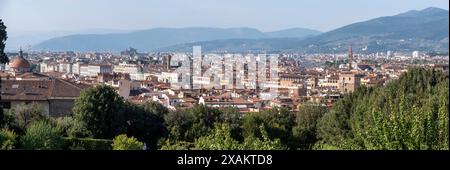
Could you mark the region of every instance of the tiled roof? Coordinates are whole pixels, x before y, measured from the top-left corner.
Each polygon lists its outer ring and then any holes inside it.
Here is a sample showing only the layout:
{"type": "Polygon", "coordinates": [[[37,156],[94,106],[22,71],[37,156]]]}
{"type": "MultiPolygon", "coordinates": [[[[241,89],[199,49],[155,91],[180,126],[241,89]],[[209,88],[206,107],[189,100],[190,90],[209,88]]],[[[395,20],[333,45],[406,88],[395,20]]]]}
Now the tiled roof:
{"type": "Polygon", "coordinates": [[[47,80],[2,80],[1,93],[1,100],[24,100],[29,101],[42,100],[46,100],[58,98],[62,98],[73,99],[79,96],[81,91],[89,86],[79,85],[59,79],[51,79],[47,80]]]}

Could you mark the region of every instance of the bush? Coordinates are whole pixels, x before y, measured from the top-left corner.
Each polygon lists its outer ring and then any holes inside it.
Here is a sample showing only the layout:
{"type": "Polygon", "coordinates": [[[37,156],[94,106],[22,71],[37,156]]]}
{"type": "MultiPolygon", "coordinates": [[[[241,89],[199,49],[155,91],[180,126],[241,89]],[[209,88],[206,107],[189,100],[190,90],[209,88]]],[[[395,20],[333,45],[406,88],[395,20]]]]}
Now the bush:
{"type": "Polygon", "coordinates": [[[26,128],[31,122],[35,121],[44,120],[48,120],[48,116],[43,113],[43,109],[36,103],[32,103],[30,104],[22,104],[18,105],[12,109],[10,111],[14,113],[15,122],[18,127],[22,129],[26,129],[26,128]]]}
{"type": "Polygon", "coordinates": [[[65,136],[75,138],[83,138],[92,137],[92,133],[87,129],[85,124],[82,122],[77,120],[72,117],[63,117],[56,119],[56,126],[59,131],[65,136]]]}
{"type": "Polygon", "coordinates": [[[169,140],[168,139],[164,140],[161,140],[161,142],[159,148],[162,150],[190,150],[195,149],[195,144],[191,142],[181,141],[175,141],[175,143],[173,143],[169,140]]]}
{"type": "Polygon", "coordinates": [[[127,136],[123,134],[115,137],[112,144],[113,150],[142,150],[143,146],[143,143],[138,141],[136,138],[132,137],[127,137],[127,136]]]}
{"type": "Polygon", "coordinates": [[[7,129],[1,129],[0,132],[0,150],[9,150],[14,149],[14,148],[16,141],[17,136],[16,135],[14,132],[7,129]]]}
{"type": "Polygon", "coordinates": [[[110,150],[112,149],[111,144],[112,146],[112,140],[102,139],[85,138],[81,138],[65,137],[67,138],[63,138],[64,142],[64,147],[62,148],[69,150],[110,150]]]}
{"type": "Polygon", "coordinates": [[[31,150],[57,150],[62,149],[63,141],[59,131],[54,127],[47,121],[38,121],[30,124],[30,125],[27,129],[25,134],[21,139],[22,148],[24,149],[31,150]]]}

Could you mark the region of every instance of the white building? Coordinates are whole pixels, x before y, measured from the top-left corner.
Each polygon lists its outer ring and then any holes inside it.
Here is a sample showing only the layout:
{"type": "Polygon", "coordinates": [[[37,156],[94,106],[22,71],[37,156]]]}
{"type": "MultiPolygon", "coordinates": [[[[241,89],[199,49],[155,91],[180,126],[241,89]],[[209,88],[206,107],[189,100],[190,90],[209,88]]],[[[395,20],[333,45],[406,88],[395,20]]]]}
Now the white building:
{"type": "Polygon", "coordinates": [[[58,70],[58,64],[53,62],[54,63],[44,63],[46,62],[40,64],[40,72],[57,72],[58,70]]]}
{"type": "Polygon", "coordinates": [[[72,63],[66,62],[61,62],[63,63],[59,63],[58,70],[60,72],[67,73],[71,74],[72,72],[72,63]]]}
{"type": "Polygon", "coordinates": [[[130,75],[131,80],[145,80],[146,75],[143,72],[143,68],[140,66],[136,64],[130,64],[122,63],[118,65],[115,65],[113,71],[113,72],[118,73],[125,73],[130,75]]]}
{"type": "Polygon", "coordinates": [[[80,75],[83,76],[95,77],[96,76],[100,73],[112,73],[112,67],[109,65],[80,65],[79,68],[80,75]]]}
{"type": "Polygon", "coordinates": [[[412,53],[412,57],[415,58],[419,58],[420,54],[419,51],[415,51],[412,53]]]}

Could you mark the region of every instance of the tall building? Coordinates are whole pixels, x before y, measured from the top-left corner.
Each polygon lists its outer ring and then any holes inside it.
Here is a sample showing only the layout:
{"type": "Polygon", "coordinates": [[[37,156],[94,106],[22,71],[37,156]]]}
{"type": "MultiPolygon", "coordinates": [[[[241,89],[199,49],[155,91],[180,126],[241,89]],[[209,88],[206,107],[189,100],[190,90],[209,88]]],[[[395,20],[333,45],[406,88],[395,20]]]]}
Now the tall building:
{"type": "Polygon", "coordinates": [[[412,57],[415,58],[419,58],[420,54],[419,51],[415,51],[412,53],[412,57]]]}
{"type": "Polygon", "coordinates": [[[352,47],[350,44],[348,52],[348,62],[349,68],[350,70],[354,67],[352,67],[353,58],[353,54],[352,47]]]}
{"type": "Polygon", "coordinates": [[[339,76],[339,91],[342,93],[347,93],[354,92],[359,86],[360,88],[361,80],[361,76],[351,72],[341,72],[339,76]]]}

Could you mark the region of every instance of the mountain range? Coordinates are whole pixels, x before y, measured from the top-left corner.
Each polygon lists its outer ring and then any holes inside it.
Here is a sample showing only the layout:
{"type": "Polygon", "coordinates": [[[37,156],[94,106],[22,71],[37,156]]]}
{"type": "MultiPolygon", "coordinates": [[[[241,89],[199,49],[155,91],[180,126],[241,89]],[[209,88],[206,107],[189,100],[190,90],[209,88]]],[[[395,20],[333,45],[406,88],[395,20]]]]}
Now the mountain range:
{"type": "Polygon", "coordinates": [[[449,12],[443,9],[431,7],[419,11],[415,10],[396,15],[377,18],[366,21],[351,24],[323,33],[311,29],[297,28],[272,32],[264,32],[251,28],[230,28],[226,29],[220,28],[193,27],[187,28],[158,28],[127,33],[70,35],[51,39],[33,46],[33,50],[66,51],[120,51],[132,46],[141,51],[172,51],[185,52],[192,51],[192,45],[201,45],[203,51],[252,52],[264,51],[269,52],[291,52],[322,53],[345,52],[350,44],[356,52],[400,51],[412,51],[417,50],[422,51],[449,52],[449,12]]]}
{"type": "Polygon", "coordinates": [[[309,29],[301,28],[296,28],[271,32],[262,32],[253,28],[230,28],[226,29],[222,28],[194,27],[187,28],[159,28],[137,31],[129,33],[99,34],[94,34],[72,35],[55,38],[42,42],[32,48],[36,50],[63,51],[111,51],[116,52],[131,47],[144,51],[153,51],[160,48],[179,44],[203,41],[219,40],[240,38],[241,39],[262,39],[287,37],[304,38],[320,34],[321,32],[309,29]]]}

